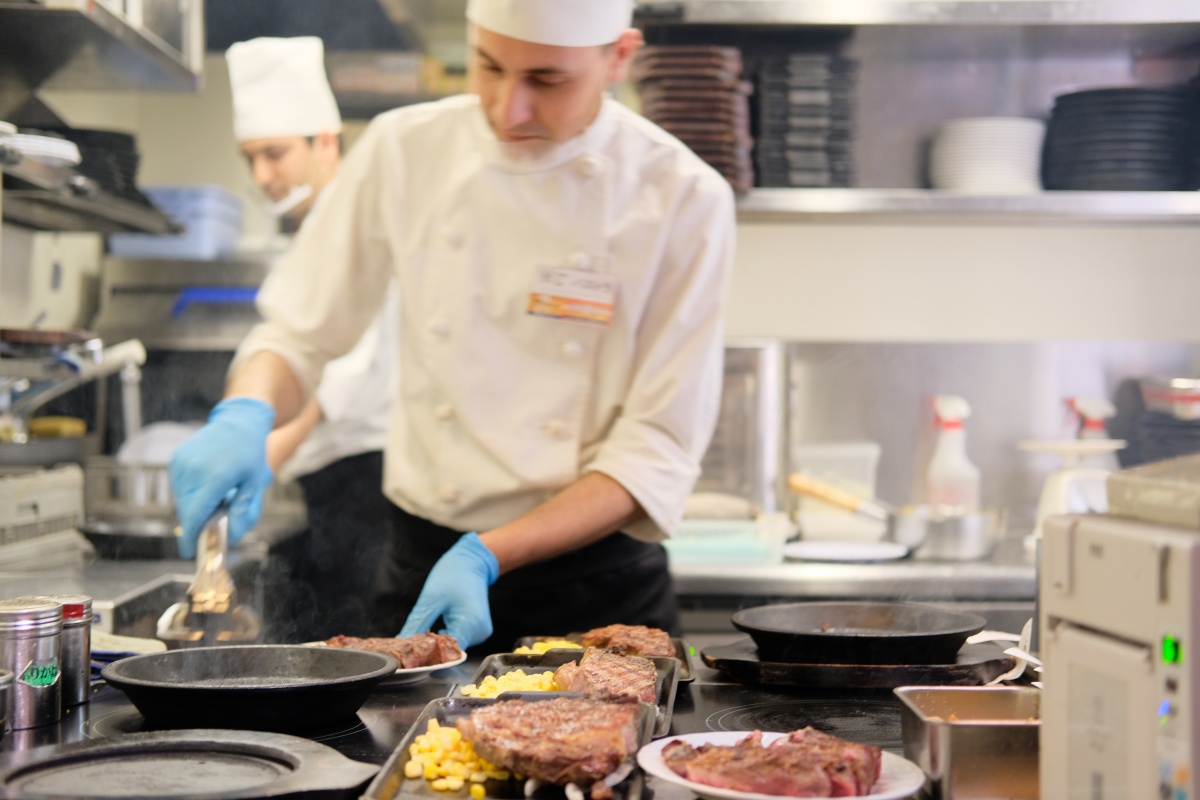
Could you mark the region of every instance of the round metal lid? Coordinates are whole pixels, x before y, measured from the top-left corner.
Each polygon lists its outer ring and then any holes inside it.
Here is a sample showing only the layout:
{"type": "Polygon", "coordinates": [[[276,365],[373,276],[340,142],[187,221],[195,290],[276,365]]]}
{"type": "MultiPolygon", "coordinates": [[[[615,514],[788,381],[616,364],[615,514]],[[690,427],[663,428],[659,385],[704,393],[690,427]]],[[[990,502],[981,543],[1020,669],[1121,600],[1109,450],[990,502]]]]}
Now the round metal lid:
{"type": "Polygon", "coordinates": [[[0,600],[0,632],[25,631],[60,628],[63,617],[63,605],[55,600],[45,597],[20,597],[0,600]]]}

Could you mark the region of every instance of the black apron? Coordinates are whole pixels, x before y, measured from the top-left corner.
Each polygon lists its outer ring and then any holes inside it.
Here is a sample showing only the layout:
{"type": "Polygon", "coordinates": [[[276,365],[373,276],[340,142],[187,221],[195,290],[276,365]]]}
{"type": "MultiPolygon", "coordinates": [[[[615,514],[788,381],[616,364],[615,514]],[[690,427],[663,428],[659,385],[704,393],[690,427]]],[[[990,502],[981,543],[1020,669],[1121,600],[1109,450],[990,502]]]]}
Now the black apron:
{"type": "Polygon", "coordinates": [[[309,528],[272,549],[265,584],[269,600],[264,607],[277,609],[267,619],[267,639],[276,642],[303,642],[325,639],[338,634],[365,636],[369,629],[376,573],[391,536],[395,507],[382,492],[383,453],[376,451],[343,458],[298,479],[306,499],[309,528]]]}
{"type": "MultiPolygon", "coordinates": [[[[681,635],[677,604],[663,546],[645,543],[619,532],[553,559],[521,567],[501,576],[488,592],[494,630],[491,638],[469,649],[475,654],[511,651],[517,638],[532,635],[561,635],[616,623],[645,625],[667,630],[674,636],[681,635]]],[[[434,564],[463,534],[435,524],[397,508],[391,544],[380,571],[373,636],[395,636],[403,626],[434,564]]]]}

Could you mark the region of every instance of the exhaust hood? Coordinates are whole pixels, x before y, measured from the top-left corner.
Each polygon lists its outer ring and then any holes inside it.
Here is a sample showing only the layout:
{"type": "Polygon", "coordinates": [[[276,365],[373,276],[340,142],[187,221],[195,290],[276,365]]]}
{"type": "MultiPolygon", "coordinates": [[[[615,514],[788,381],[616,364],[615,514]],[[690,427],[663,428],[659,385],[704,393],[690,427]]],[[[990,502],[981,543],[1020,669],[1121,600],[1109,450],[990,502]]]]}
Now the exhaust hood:
{"type": "MultiPolygon", "coordinates": [[[[386,51],[393,50],[422,51],[426,49],[426,30],[438,12],[434,0],[281,0],[207,0],[205,10],[207,48],[210,52],[223,51],[233,43],[261,36],[291,37],[308,35],[321,36],[327,51],[366,50],[386,51]]],[[[461,15],[461,4],[440,0],[443,6],[458,6],[461,15]]]]}

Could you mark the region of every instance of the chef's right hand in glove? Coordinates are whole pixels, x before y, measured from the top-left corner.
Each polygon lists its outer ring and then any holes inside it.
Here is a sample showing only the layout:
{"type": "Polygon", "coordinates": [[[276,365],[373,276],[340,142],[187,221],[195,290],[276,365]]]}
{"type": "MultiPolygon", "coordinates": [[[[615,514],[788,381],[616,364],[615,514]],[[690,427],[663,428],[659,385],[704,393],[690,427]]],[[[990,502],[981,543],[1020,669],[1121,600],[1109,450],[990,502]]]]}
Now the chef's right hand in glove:
{"type": "Polygon", "coordinates": [[[407,637],[428,631],[440,615],[443,619],[446,627],[439,632],[452,635],[463,649],[485,641],[493,631],[487,590],[499,577],[499,564],[494,554],[485,546],[476,533],[472,532],[464,535],[434,564],[414,607],[398,636],[407,637]]]}
{"type": "Polygon", "coordinates": [[[273,427],[275,412],[267,403],[250,398],[229,398],[217,404],[203,427],[176,449],[169,466],[172,489],[182,532],[179,541],[180,558],[195,558],[198,534],[223,500],[229,499],[229,544],[235,543],[255,526],[261,513],[263,495],[272,479],[266,456],[266,440],[273,427]]]}

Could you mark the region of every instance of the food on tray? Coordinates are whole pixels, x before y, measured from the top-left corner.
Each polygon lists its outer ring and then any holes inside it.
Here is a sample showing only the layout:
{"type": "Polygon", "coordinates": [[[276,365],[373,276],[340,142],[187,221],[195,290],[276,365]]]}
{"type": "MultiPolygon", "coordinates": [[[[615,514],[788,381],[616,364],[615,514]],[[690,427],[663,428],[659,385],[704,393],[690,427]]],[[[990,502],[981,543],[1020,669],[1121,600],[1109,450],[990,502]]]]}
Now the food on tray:
{"type": "Polygon", "coordinates": [[[584,646],[606,648],[618,653],[626,655],[657,656],[669,657],[675,655],[675,649],[668,632],[659,629],[642,626],[615,624],[582,633],[581,641],[584,646]]]}
{"type": "Polygon", "coordinates": [[[335,636],[323,642],[326,646],[370,651],[390,655],[396,658],[400,669],[410,669],[433,666],[460,659],[464,654],[454,638],[443,634],[425,633],[406,638],[390,637],[360,638],[348,636],[335,636]]]}
{"type": "Polygon", "coordinates": [[[550,639],[542,641],[535,641],[529,646],[522,646],[518,647],[514,650],[514,654],[536,655],[543,654],[552,649],[583,649],[583,645],[577,642],[570,641],[565,639],[550,639]]]}
{"type": "Polygon", "coordinates": [[[456,728],[441,726],[436,719],[430,719],[425,733],[417,735],[409,748],[410,760],[406,762],[404,769],[405,777],[411,779],[423,778],[431,782],[431,787],[438,791],[457,791],[470,782],[469,795],[474,800],[482,800],[485,794],[483,783],[490,778],[504,780],[511,778],[510,773],[482,759],[456,728]]]}
{"type": "Polygon", "coordinates": [[[487,675],[477,684],[472,683],[461,687],[461,693],[466,696],[481,698],[493,698],[506,691],[556,691],[560,689],[555,680],[555,673],[548,670],[541,673],[527,673],[521,668],[499,676],[487,675]]]}
{"type": "Polygon", "coordinates": [[[794,797],[848,797],[868,795],[881,774],[881,748],[849,742],[806,726],[763,748],[761,731],[756,731],[732,746],[704,744],[697,748],[683,741],[670,742],[662,750],[663,759],[669,768],[688,781],[741,792],[794,797]]]}
{"type": "Polygon", "coordinates": [[[554,679],[558,687],[564,691],[585,692],[589,698],[602,701],[629,702],[644,701],[653,704],[655,700],[656,669],[652,661],[636,656],[622,656],[589,646],[578,663],[569,662],[559,667],[554,674],[554,679]]]}
{"type": "Polygon", "coordinates": [[[619,768],[638,746],[637,727],[638,705],[606,703],[584,698],[556,698],[551,700],[527,701],[503,701],[471,711],[470,717],[457,721],[458,729],[479,755],[494,765],[541,781],[562,785],[572,783],[582,787],[592,787],[592,800],[608,796],[612,790],[601,781],[619,768]]]}

